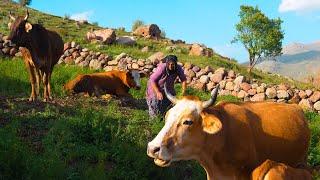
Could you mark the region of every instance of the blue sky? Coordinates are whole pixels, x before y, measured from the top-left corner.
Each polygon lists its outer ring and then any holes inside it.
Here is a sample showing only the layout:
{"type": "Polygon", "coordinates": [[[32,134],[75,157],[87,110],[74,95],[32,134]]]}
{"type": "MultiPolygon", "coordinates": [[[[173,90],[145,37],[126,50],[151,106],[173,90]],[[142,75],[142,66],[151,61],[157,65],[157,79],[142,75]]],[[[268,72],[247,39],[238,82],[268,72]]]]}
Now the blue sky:
{"type": "Polygon", "coordinates": [[[62,16],[69,15],[73,18],[87,19],[91,22],[98,22],[100,26],[113,28],[124,27],[128,30],[131,30],[132,23],[137,19],[142,20],[148,24],[153,23],[158,24],[161,28],[165,30],[167,37],[174,39],[182,39],[190,43],[198,42],[203,43],[217,52],[223,55],[234,58],[240,62],[247,61],[247,52],[240,43],[234,44],[230,44],[230,42],[236,34],[235,25],[239,20],[238,16],[240,4],[257,6],[270,18],[280,17],[284,21],[283,28],[285,35],[283,43],[285,45],[292,42],[309,43],[320,40],[320,0],[219,0],[164,0],[160,1],[140,0],[81,0],[57,0],[51,1],[33,0],[30,7],[52,14],[62,16]]]}

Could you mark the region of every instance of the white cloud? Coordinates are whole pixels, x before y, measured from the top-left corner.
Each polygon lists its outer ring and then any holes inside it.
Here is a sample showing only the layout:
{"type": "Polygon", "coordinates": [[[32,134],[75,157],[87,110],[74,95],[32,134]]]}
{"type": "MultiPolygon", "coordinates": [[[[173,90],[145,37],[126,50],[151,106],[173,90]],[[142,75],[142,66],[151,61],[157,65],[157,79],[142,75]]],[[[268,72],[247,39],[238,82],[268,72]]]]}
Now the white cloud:
{"type": "Polygon", "coordinates": [[[278,8],[279,12],[286,12],[290,11],[301,12],[312,11],[316,10],[320,10],[320,0],[282,0],[282,1],[278,8]]]}
{"type": "Polygon", "coordinates": [[[226,43],[228,44],[220,45],[215,45],[213,46],[213,50],[223,56],[229,57],[230,58],[234,58],[240,63],[246,62],[248,58],[247,52],[243,47],[242,45],[238,44],[234,44],[226,43]]]}
{"type": "Polygon", "coordinates": [[[79,13],[74,14],[70,16],[70,19],[77,20],[77,21],[82,20],[89,20],[90,16],[92,16],[94,12],[95,11],[90,10],[92,11],[87,11],[79,13]]]}

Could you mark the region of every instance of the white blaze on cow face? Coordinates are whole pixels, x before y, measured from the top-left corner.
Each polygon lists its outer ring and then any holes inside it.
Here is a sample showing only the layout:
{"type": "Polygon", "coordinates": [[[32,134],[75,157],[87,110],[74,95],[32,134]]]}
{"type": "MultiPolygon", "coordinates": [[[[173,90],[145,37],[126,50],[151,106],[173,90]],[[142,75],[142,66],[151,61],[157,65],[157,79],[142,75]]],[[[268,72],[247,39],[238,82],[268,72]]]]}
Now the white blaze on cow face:
{"type": "MultiPolygon", "coordinates": [[[[188,139],[191,134],[195,135],[192,129],[201,127],[201,121],[199,121],[200,114],[202,110],[201,103],[200,101],[195,101],[186,99],[182,99],[177,102],[177,104],[168,111],[165,120],[165,125],[158,134],[152,141],[148,143],[148,148],[147,152],[148,156],[152,157],[157,165],[162,166],[168,166],[172,161],[192,159],[192,157],[185,157],[191,153],[189,148],[192,146],[184,146],[189,143],[188,139]]],[[[198,133],[203,133],[203,131],[198,131],[198,133]]]]}
{"type": "Polygon", "coordinates": [[[140,77],[140,75],[138,71],[132,71],[131,74],[133,78],[137,88],[141,88],[140,77]]]}

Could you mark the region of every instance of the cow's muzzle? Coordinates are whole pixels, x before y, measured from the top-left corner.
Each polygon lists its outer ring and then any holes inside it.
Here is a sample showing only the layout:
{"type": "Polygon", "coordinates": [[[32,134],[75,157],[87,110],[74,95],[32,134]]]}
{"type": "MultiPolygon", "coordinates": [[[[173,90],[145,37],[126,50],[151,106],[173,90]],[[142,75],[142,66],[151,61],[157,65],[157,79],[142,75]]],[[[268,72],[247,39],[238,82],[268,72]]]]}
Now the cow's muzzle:
{"type": "Polygon", "coordinates": [[[147,155],[152,158],[154,159],[154,163],[157,165],[161,167],[166,167],[170,165],[171,163],[171,159],[164,159],[161,155],[162,151],[161,153],[161,148],[160,146],[156,146],[149,143],[147,149],[147,155]]]}

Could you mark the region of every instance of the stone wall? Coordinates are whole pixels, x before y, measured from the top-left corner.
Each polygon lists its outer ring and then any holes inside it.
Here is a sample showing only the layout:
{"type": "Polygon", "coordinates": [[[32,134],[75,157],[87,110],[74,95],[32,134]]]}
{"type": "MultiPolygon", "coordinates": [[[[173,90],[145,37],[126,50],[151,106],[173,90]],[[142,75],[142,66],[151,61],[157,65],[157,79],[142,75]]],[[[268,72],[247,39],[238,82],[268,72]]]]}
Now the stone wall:
{"type": "MultiPolygon", "coordinates": [[[[235,73],[233,70],[227,70],[223,68],[214,69],[209,66],[202,68],[196,65],[189,63],[180,63],[183,67],[185,73],[187,77],[187,81],[190,86],[205,91],[211,91],[218,84],[220,84],[220,95],[232,95],[244,100],[245,101],[263,101],[286,102],[299,104],[303,109],[320,112],[320,91],[310,90],[301,90],[284,84],[276,85],[270,85],[263,83],[255,82],[249,84],[245,77],[240,74],[235,73]]],[[[108,71],[114,69],[130,69],[143,71],[149,74],[153,72],[164,56],[164,53],[158,52],[146,59],[136,59],[125,53],[122,53],[113,58],[107,54],[92,51],[86,48],[83,48],[74,42],[67,42],[64,46],[64,53],[59,60],[58,64],[76,65],[82,67],[87,67],[98,70],[103,70],[108,71]]],[[[17,48],[8,46],[9,42],[5,40],[0,40],[0,48],[3,55],[19,56],[17,48]]]]}

